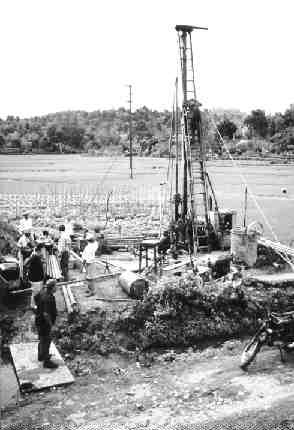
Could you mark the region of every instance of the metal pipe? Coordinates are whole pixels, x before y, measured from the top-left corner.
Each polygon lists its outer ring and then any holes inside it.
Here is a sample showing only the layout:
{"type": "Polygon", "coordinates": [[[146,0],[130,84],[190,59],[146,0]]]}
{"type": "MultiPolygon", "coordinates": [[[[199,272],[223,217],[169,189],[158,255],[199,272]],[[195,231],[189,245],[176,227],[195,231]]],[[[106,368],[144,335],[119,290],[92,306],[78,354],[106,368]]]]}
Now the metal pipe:
{"type": "Polygon", "coordinates": [[[78,304],[72,293],[70,285],[69,285],[65,286],[65,287],[67,291],[68,297],[71,305],[72,311],[78,311],[78,304]]]}
{"type": "Polygon", "coordinates": [[[69,300],[67,289],[65,285],[64,286],[63,284],[62,289],[63,294],[66,307],[68,313],[72,313],[73,310],[71,306],[70,299],[69,300]]]}

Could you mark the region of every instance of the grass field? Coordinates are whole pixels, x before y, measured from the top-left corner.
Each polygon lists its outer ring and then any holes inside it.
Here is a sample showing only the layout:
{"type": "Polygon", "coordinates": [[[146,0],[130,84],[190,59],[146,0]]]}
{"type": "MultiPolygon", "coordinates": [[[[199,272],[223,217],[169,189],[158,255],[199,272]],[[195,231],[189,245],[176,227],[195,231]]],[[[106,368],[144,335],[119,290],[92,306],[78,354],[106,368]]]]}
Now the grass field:
{"type": "MultiPolygon", "coordinates": [[[[77,155],[0,155],[0,197],[2,201],[2,209],[4,200],[11,199],[10,209],[15,204],[20,212],[23,206],[30,201],[39,201],[41,206],[51,205],[65,212],[69,207],[72,200],[80,207],[80,212],[85,209],[83,205],[96,205],[96,210],[100,207],[108,192],[112,191],[112,197],[110,203],[110,209],[115,215],[118,199],[129,211],[137,205],[137,211],[151,210],[152,206],[159,207],[160,183],[166,182],[166,176],[168,160],[153,158],[134,158],[134,180],[129,179],[129,158],[100,158],[77,155]]],[[[282,242],[287,243],[294,239],[294,166],[290,164],[272,165],[265,162],[242,162],[240,172],[228,161],[216,161],[208,163],[208,169],[213,183],[220,207],[237,209],[240,223],[242,219],[244,203],[244,191],[245,187],[240,176],[241,172],[277,236],[282,242]],[[286,194],[282,194],[282,188],[287,190],[286,194]]],[[[265,234],[270,237],[270,232],[266,225],[265,221],[250,198],[248,204],[248,219],[261,221],[265,228],[265,234]]]]}

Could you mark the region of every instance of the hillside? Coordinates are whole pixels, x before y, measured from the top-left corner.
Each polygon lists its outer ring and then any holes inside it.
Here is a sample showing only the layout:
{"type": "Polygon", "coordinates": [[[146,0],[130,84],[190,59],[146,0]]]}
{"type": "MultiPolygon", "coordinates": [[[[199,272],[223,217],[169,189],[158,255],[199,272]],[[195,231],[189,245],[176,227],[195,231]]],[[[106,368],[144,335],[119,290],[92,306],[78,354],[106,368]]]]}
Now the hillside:
{"type": "MultiPolygon", "coordinates": [[[[0,153],[42,153],[46,152],[61,153],[87,152],[94,155],[128,154],[129,142],[129,111],[123,108],[118,109],[88,112],[84,111],[68,111],[50,114],[43,116],[24,119],[18,117],[8,116],[5,121],[0,119],[0,153]]],[[[223,150],[215,129],[216,124],[225,140],[230,142],[230,149],[238,154],[250,152],[261,154],[269,152],[274,153],[294,153],[294,110],[292,105],[284,114],[278,113],[273,116],[266,116],[263,110],[252,111],[250,115],[234,110],[215,109],[211,111],[203,110],[203,126],[204,136],[210,152],[221,154],[223,150]]],[[[135,155],[146,156],[167,156],[169,152],[169,141],[171,125],[171,112],[151,110],[144,106],[132,113],[133,150],[135,155]]]]}

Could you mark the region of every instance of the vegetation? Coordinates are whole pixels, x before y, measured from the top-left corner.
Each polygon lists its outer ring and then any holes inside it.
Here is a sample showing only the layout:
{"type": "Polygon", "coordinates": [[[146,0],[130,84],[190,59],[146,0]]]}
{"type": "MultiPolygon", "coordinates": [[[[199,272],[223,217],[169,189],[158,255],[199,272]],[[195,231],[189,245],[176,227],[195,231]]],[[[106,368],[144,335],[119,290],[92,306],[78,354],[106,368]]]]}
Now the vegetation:
{"type": "Polygon", "coordinates": [[[244,286],[233,286],[231,282],[216,282],[199,287],[190,273],[176,280],[164,280],[154,288],[150,289],[142,301],[122,311],[117,310],[110,313],[100,309],[81,315],[73,315],[69,321],[65,315],[60,319],[54,331],[54,337],[62,352],[72,358],[84,351],[105,355],[115,352],[125,353],[129,351],[143,350],[147,351],[155,347],[160,348],[197,346],[216,339],[231,339],[245,333],[250,334],[255,332],[258,318],[263,318],[268,307],[285,311],[289,310],[289,304],[293,305],[294,296],[291,288],[271,288],[261,285],[257,288],[249,279],[244,286]],[[250,293],[247,289],[249,284],[252,287],[250,293]]]}
{"type": "MultiPolygon", "coordinates": [[[[81,111],[70,111],[51,114],[45,116],[22,119],[18,117],[8,116],[6,120],[0,120],[0,151],[6,153],[16,152],[27,153],[37,153],[41,152],[64,153],[87,152],[94,155],[128,154],[129,142],[129,111],[123,108],[116,110],[110,110],[89,112],[81,111]]],[[[269,152],[278,154],[288,152],[293,153],[294,147],[294,104],[283,113],[268,116],[260,109],[254,110],[248,115],[236,110],[216,110],[203,112],[203,121],[204,135],[212,154],[224,152],[215,129],[215,123],[225,140],[232,143],[233,152],[242,154],[247,152],[260,153],[269,152]]],[[[133,145],[134,153],[141,156],[167,156],[169,151],[169,143],[171,123],[171,114],[166,110],[162,112],[151,110],[144,106],[136,110],[132,115],[133,145]]]]}

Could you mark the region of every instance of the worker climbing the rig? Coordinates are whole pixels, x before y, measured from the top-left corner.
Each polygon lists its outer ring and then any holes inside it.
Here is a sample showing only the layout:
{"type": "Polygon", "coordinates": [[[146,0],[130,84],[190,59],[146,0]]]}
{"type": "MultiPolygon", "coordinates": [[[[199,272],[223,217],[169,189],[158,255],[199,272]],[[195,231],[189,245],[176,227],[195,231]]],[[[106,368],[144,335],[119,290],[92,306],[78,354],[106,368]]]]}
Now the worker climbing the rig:
{"type": "Polygon", "coordinates": [[[191,135],[192,140],[196,139],[195,138],[195,134],[197,133],[197,137],[200,142],[201,136],[201,124],[202,126],[201,114],[200,109],[201,103],[196,100],[192,99],[186,103],[186,104],[188,123],[188,128],[191,135]]]}

